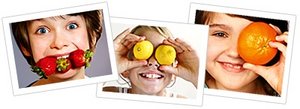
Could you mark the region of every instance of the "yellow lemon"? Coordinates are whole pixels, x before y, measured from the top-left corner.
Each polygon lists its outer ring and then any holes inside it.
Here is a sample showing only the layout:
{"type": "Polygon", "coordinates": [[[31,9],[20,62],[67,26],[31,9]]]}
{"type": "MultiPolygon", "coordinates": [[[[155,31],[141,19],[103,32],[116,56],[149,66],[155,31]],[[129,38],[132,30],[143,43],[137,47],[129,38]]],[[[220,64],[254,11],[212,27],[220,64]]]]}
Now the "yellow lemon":
{"type": "Polygon", "coordinates": [[[155,54],[155,58],[156,58],[159,64],[164,65],[171,65],[175,60],[176,56],[176,52],[174,48],[172,46],[168,45],[160,45],[156,50],[155,54]]]}
{"type": "Polygon", "coordinates": [[[151,42],[146,40],[144,41],[143,41],[136,43],[133,49],[133,53],[135,58],[140,60],[144,60],[147,59],[152,55],[153,51],[153,46],[151,42]]]}

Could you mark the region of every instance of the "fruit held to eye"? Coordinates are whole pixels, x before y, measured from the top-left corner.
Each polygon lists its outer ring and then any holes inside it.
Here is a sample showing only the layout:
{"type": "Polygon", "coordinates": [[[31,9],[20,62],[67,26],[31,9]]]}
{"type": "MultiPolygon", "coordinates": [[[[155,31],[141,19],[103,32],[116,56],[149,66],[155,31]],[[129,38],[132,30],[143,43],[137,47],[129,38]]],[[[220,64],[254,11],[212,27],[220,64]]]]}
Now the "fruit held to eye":
{"type": "Polygon", "coordinates": [[[275,30],[269,25],[265,23],[261,22],[255,22],[253,23],[252,23],[243,29],[239,36],[238,43],[238,47],[237,47],[239,55],[242,56],[240,57],[246,61],[246,62],[258,65],[262,65],[266,64],[274,58],[277,52],[277,49],[275,48],[270,47],[269,44],[270,41],[275,41],[275,38],[277,34],[275,30]]]}
{"type": "Polygon", "coordinates": [[[168,45],[161,45],[156,49],[155,53],[155,57],[159,64],[164,65],[170,65],[175,61],[176,55],[176,51],[172,46],[168,45]]]}
{"type": "Polygon", "coordinates": [[[153,51],[153,46],[151,42],[146,40],[144,41],[143,41],[136,43],[133,49],[133,53],[135,58],[140,60],[144,60],[147,59],[152,55],[153,51]]]}

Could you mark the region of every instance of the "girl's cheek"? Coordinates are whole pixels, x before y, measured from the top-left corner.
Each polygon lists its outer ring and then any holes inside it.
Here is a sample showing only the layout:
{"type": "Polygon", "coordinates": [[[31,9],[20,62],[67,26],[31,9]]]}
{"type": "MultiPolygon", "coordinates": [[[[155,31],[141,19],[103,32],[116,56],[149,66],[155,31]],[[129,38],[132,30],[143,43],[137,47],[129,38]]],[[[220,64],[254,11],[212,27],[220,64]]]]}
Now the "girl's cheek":
{"type": "Polygon", "coordinates": [[[84,49],[89,49],[90,47],[89,46],[89,42],[87,36],[82,36],[80,37],[74,38],[73,42],[74,41],[73,43],[79,48],[82,49],[86,50],[84,49]]]}

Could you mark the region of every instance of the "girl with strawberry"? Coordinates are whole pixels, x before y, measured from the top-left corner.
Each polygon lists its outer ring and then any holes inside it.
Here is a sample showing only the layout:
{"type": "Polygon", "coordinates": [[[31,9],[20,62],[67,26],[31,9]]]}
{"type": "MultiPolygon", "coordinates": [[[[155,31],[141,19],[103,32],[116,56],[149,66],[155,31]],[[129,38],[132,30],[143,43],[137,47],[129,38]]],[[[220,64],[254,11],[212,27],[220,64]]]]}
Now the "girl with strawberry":
{"type": "Polygon", "coordinates": [[[101,35],[102,31],[102,10],[91,11],[57,16],[14,23],[12,25],[12,30],[17,44],[23,55],[26,59],[28,63],[32,66],[32,71],[42,77],[28,86],[34,86],[47,84],[60,82],[72,80],[83,79],[85,78],[85,67],[88,67],[95,48],[97,42],[101,35]]]}

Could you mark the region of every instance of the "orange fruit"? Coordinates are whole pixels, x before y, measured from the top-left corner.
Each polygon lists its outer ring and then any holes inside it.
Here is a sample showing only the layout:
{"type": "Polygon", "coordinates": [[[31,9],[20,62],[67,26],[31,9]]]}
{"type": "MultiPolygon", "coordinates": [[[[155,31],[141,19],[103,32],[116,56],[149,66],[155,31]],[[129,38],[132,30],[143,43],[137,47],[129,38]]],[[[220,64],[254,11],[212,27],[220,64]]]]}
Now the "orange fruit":
{"type": "Polygon", "coordinates": [[[272,48],[269,46],[269,42],[271,41],[275,41],[275,38],[277,34],[275,30],[269,25],[265,23],[261,22],[253,22],[244,28],[241,32],[238,39],[238,45],[237,49],[239,54],[241,58],[245,60],[246,62],[258,65],[262,65],[266,64],[274,58],[277,52],[277,50],[276,48],[272,48]]]}

